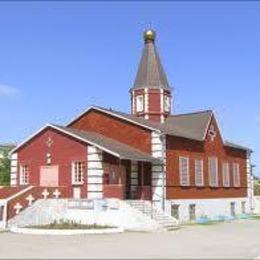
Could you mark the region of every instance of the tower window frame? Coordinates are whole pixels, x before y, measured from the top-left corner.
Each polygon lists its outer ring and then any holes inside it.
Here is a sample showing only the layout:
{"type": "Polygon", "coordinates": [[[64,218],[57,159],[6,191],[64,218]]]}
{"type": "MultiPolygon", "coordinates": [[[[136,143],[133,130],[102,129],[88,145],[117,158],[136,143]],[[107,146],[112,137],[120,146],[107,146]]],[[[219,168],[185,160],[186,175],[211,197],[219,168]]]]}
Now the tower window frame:
{"type": "Polygon", "coordinates": [[[164,95],[164,111],[169,112],[171,107],[170,102],[170,97],[166,95],[164,95]]]}
{"type": "Polygon", "coordinates": [[[139,112],[143,112],[144,110],[144,96],[142,95],[137,95],[136,98],[136,111],[139,112]]]}

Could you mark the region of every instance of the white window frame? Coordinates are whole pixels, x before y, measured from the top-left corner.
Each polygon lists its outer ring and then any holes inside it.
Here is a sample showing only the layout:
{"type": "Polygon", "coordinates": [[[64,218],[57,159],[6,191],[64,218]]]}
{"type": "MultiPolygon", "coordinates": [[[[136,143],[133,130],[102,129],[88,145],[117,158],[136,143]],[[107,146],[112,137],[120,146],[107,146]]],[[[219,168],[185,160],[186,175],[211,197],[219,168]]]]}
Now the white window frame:
{"type": "Polygon", "coordinates": [[[72,184],[77,185],[82,185],[84,182],[84,169],[85,163],[82,161],[73,161],[71,167],[72,167],[71,171],[72,179],[72,184]]]}
{"type": "Polygon", "coordinates": [[[180,185],[183,186],[189,186],[190,184],[190,176],[189,161],[189,157],[181,156],[179,158],[179,171],[180,185]]]}
{"type": "Polygon", "coordinates": [[[20,165],[20,185],[28,185],[29,183],[29,166],[25,164],[24,165],[20,165]]]}
{"type": "Polygon", "coordinates": [[[143,112],[144,110],[144,96],[142,95],[137,95],[136,98],[136,111],[139,112],[143,112]]]}
{"type": "Polygon", "coordinates": [[[203,186],[204,184],[204,179],[203,160],[201,159],[195,159],[194,163],[195,179],[195,185],[198,186],[203,186]]]}
{"type": "Polygon", "coordinates": [[[164,111],[169,112],[170,110],[170,106],[171,108],[170,103],[170,97],[166,95],[164,95],[164,111]]]}
{"type": "Polygon", "coordinates": [[[209,186],[213,187],[217,187],[219,186],[218,183],[218,158],[213,156],[208,158],[208,172],[209,182],[209,186]],[[213,167],[215,168],[212,168],[213,167]]]}
{"type": "Polygon", "coordinates": [[[223,183],[223,187],[230,187],[230,164],[227,162],[223,162],[222,167],[222,173],[223,183]]]}
{"type": "Polygon", "coordinates": [[[241,183],[240,185],[240,168],[239,163],[233,163],[232,171],[233,175],[233,183],[234,187],[240,187],[241,183]]]}

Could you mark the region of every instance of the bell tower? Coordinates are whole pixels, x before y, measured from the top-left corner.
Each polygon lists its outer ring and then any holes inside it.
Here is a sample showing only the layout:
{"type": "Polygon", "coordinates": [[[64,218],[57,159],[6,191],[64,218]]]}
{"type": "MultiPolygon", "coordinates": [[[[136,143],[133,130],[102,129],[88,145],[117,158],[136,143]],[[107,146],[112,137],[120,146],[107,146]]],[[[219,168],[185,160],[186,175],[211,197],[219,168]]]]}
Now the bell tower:
{"type": "Polygon", "coordinates": [[[166,75],[161,64],[160,60],[155,44],[156,34],[154,30],[149,29],[144,31],[143,38],[144,36],[144,47],[140,63],[138,69],[134,85],[130,90],[131,96],[131,110],[133,115],[149,120],[163,123],[168,115],[171,113],[171,106],[172,100],[171,89],[168,82],[166,75]]]}

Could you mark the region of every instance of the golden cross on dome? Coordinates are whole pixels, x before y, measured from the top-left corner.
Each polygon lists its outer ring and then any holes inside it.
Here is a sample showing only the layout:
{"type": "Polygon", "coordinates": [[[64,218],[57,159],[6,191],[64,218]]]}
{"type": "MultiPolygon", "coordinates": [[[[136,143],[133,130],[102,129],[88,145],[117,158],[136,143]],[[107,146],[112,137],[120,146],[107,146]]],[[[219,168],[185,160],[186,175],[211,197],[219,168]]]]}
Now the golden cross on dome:
{"type": "Polygon", "coordinates": [[[50,148],[54,142],[50,136],[46,142],[47,146],[50,148]]]}

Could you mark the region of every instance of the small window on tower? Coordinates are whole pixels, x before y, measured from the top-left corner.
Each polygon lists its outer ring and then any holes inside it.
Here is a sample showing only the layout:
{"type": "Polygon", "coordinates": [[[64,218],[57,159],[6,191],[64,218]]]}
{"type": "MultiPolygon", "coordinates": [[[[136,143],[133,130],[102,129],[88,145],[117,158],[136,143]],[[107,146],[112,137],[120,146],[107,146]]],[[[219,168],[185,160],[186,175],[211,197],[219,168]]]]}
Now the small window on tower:
{"type": "Polygon", "coordinates": [[[136,97],[136,108],[137,112],[142,112],[144,109],[144,100],[142,95],[140,95],[136,97]]]}
{"type": "Polygon", "coordinates": [[[164,98],[164,110],[168,112],[170,111],[170,97],[165,95],[164,98]]]}

